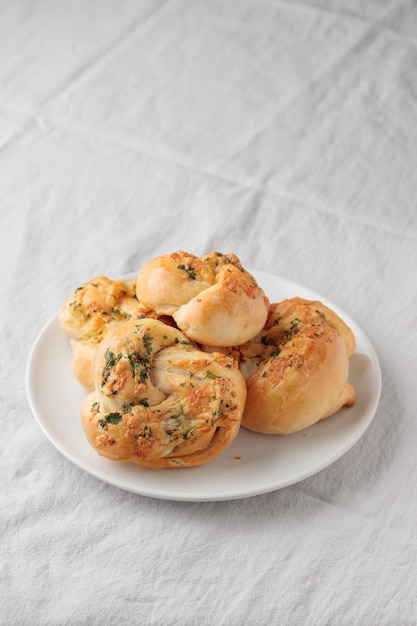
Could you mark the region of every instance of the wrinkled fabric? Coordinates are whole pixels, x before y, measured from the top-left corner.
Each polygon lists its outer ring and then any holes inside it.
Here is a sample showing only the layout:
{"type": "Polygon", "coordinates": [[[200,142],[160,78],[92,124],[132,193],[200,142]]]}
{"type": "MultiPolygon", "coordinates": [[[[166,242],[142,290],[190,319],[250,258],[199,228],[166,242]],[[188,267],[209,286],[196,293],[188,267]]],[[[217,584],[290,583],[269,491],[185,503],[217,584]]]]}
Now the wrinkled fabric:
{"type": "Polygon", "coordinates": [[[2,323],[1,391],[2,427],[0,506],[0,625],[43,625],[250,626],[271,624],[321,626],[410,626],[417,623],[416,563],[417,475],[417,361],[417,173],[417,4],[409,0],[360,1],[216,0],[129,0],[56,3],[51,0],[3,0],[0,9],[0,192],[2,323]],[[281,276],[309,287],[339,305],[363,328],[378,353],[382,371],[382,395],[374,420],[360,440],[338,461],[310,478],[275,492],[239,500],[195,503],[165,501],[124,492],[89,475],[67,460],[46,438],[31,413],[25,391],[26,362],[35,338],[72,290],[96,275],[116,276],[137,271],[151,257],[181,249],[200,255],[216,250],[238,254],[244,266],[281,276]]]}

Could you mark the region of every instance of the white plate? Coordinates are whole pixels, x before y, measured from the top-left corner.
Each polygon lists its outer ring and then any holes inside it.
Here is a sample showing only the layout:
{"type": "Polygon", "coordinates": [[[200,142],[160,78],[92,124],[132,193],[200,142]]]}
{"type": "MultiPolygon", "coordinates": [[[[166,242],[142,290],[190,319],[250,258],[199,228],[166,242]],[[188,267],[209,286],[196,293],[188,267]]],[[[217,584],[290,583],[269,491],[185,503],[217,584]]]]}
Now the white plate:
{"type": "Polygon", "coordinates": [[[79,417],[80,405],[87,392],[74,380],[70,370],[71,354],[68,338],[61,332],[56,315],[41,331],[31,351],[27,365],[26,384],[28,398],[32,411],[42,430],[56,448],[73,463],[102,481],[127,491],[156,498],[183,501],[217,501],[248,497],[274,491],[298,482],[322,470],[337,460],[355,444],[368,427],[376,411],[381,391],[381,372],[376,354],[366,335],[350,317],[326,299],[306,288],[282,278],[250,270],[273,303],[294,296],[320,300],[334,310],[353,329],[357,342],[357,349],[350,362],[350,381],[356,390],[357,398],[354,407],[341,409],[336,415],[301,432],[287,436],[270,436],[253,433],[242,428],[232,445],[216,459],[203,466],[176,470],[143,468],[127,462],[113,462],[100,457],[89,445],[84,435],[79,417]]]}

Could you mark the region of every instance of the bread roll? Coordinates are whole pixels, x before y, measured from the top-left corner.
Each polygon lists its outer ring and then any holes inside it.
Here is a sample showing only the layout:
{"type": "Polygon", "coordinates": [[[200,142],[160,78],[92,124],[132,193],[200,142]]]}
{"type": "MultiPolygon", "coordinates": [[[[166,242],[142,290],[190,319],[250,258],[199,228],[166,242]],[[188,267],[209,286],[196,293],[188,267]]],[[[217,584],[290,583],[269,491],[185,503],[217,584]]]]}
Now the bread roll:
{"type": "Polygon", "coordinates": [[[97,348],[93,364],[94,391],[86,397],[81,409],[82,423],[89,441],[98,454],[115,461],[130,461],[150,468],[177,468],[201,465],[215,458],[231,444],[239,430],[246,396],[246,385],[235,361],[221,354],[207,354],[197,349],[182,332],[158,320],[146,318],[142,320],[132,320],[107,332],[97,348]]]}
{"type": "Polygon", "coordinates": [[[112,280],[104,276],[99,276],[85,283],[65,299],[58,316],[59,323],[63,331],[73,339],[78,340],[87,340],[102,333],[105,328],[122,323],[136,315],[138,304],[135,293],[135,281],[120,281],[112,280]]]}
{"type": "Polygon", "coordinates": [[[267,316],[269,302],[264,293],[252,275],[243,268],[238,258],[234,254],[211,253],[200,258],[182,251],[154,258],[146,264],[138,275],[136,287],[136,295],[140,302],[158,313],[171,315],[180,329],[192,340],[212,346],[235,346],[243,344],[259,332],[264,326],[267,316]]]}
{"type": "Polygon", "coordinates": [[[344,405],[351,406],[355,400],[355,391],[348,382],[349,366],[348,357],[355,351],[355,338],[350,328],[331,310],[319,302],[294,298],[270,305],[266,326],[254,339],[240,347],[240,368],[247,383],[247,398],[242,425],[251,430],[267,434],[289,434],[306,428],[317,422],[334,414],[344,405]]]}
{"type": "MultiPolygon", "coordinates": [[[[128,318],[119,318],[118,322],[113,321],[109,322],[108,326],[104,326],[101,333],[85,340],[81,340],[70,339],[70,345],[72,352],[71,371],[78,382],[89,391],[94,390],[94,385],[92,375],[92,364],[97,346],[102,340],[107,330],[121,324],[126,322],[128,318]]],[[[158,316],[155,312],[145,309],[140,304],[135,309],[135,313],[133,319],[142,319],[146,317],[151,317],[154,319],[158,319],[169,325],[176,327],[173,319],[168,316],[158,316]]]]}
{"type": "Polygon", "coordinates": [[[124,323],[131,318],[144,317],[148,312],[137,301],[135,293],[135,280],[127,281],[112,280],[104,276],[99,276],[85,283],[66,298],[59,312],[58,319],[61,328],[70,338],[70,343],[72,354],[71,370],[78,382],[88,390],[92,391],[94,387],[91,372],[91,363],[97,346],[101,341],[105,332],[110,328],[124,323]]]}

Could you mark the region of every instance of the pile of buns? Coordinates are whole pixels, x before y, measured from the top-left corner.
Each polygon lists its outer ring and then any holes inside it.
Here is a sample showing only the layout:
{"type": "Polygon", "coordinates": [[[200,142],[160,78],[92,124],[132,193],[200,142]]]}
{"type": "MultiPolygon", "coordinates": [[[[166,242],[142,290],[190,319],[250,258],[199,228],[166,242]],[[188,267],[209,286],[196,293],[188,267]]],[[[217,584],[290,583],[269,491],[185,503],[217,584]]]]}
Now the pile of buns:
{"type": "Polygon", "coordinates": [[[151,468],[176,468],[202,465],[218,456],[232,443],[241,427],[264,434],[283,435],[294,433],[336,413],[341,407],[354,405],[356,393],[348,381],[350,357],[355,349],[355,338],[351,330],[337,314],[320,302],[295,298],[272,304],[259,285],[234,254],[213,253],[200,257],[180,251],[150,259],[134,280],[120,281],[101,276],[89,281],[65,299],[59,314],[60,327],[70,338],[73,376],[89,392],[81,406],[81,420],[88,440],[98,454],[114,461],[129,461],[151,468]]]}

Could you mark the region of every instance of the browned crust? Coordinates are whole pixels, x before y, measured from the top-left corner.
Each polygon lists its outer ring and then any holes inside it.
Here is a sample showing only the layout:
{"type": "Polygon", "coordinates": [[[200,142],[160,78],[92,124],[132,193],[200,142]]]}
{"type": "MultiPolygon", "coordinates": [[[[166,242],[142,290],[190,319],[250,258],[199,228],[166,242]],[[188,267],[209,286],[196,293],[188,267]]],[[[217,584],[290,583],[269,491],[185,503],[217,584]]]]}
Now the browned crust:
{"type": "Polygon", "coordinates": [[[355,393],[348,381],[349,371],[349,357],[355,349],[355,338],[350,328],[331,310],[318,301],[311,301],[299,298],[294,298],[270,305],[266,326],[260,334],[239,349],[241,369],[245,377],[248,391],[242,425],[249,429],[267,434],[289,434],[303,429],[335,413],[343,406],[351,406],[355,400],[355,393]]]}
{"type": "Polygon", "coordinates": [[[152,259],[147,263],[138,275],[136,287],[136,295],[140,301],[160,314],[167,313],[174,318],[179,328],[194,341],[214,346],[232,346],[239,345],[247,341],[261,330],[266,321],[269,301],[251,274],[246,271],[236,255],[213,252],[200,258],[183,251],[178,251],[152,259]]]}
{"type": "Polygon", "coordinates": [[[189,467],[203,464],[215,458],[231,444],[239,430],[246,397],[246,385],[235,361],[222,354],[207,354],[199,350],[179,331],[157,320],[146,318],[140,322],[134,321],[109,331],[97,349],[93,367],[94,390],[85,400],[81,409],[82,422],[89,442],[99,454],[111,460],[130,461],[146,467],[161,468],[189,467]]]}

